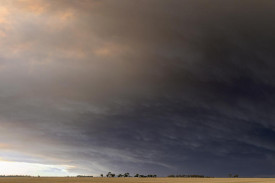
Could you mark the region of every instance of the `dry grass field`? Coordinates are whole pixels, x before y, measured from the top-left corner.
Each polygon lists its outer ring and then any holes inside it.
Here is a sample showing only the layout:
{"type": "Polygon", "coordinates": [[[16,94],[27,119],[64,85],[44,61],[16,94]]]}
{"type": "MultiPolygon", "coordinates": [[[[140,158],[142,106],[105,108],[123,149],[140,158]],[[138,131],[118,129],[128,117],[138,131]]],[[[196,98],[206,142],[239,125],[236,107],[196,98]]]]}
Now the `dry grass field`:
{"type": "Polygon", "coordinates": [[[275,178],[41,178],[43,177],[37,178],[7,178],[1,177],[0,179],[0,183],[275,183],[275,178]]]}

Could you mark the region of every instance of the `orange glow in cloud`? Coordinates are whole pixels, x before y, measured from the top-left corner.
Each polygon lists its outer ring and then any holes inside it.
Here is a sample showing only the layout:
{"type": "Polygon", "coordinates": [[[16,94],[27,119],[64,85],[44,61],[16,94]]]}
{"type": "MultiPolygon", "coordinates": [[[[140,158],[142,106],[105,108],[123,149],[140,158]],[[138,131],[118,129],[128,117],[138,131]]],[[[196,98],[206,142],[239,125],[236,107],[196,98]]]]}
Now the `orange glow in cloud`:
{"type": "Polygon", "coordinates": [[[10,29],[11,22],[10,21],[10,17],[11,13],[8,7],[5,7],[5,5],[1,5],[0,8],[0,37],[5,37],[7,36],[6,31],[10,29]]]}
{"type": "Polygon", "coordinates": [[[8,23],[7,17],[9,14],[9,10],[5,7],[1,6],[0,9],[0,24],[4,24],[8,23]]]}
{"type": "Polygon", "coordinates": [[[60,19],[64,21],[66,21],[72,19],[74,17],[74,13],[73,12],[68,10],[69,11],[66,11],[60,15],[60,19]]]}
{"type": "Polygon", "coordinates": [[[111,43],[107,43],[100,47],[95,49],[93,52],[96,56],[103,57],[115,56],[121,54],[122,52],[129,51],[125,46],[117,44],[111,43]]]}
{"type": "Polygon", "coordinates": [[[45,12],[46,8],[50,5],[46,3],[45,2],[47,1],[43,1],[37,0],[36,1],[30,0],[19,0],[18,3],[23,10],[34,13],[35,14],[40,14],[44,12],[45,12]]]}
{"type": "MultiPolygon", "coordinates": [[[[7,144],[1,143],[0,143],[0,149],[6,149],[11,147],[7,144]]],[[[0,157],[0,159],[1,159],[1,158],[0,157]]]]}

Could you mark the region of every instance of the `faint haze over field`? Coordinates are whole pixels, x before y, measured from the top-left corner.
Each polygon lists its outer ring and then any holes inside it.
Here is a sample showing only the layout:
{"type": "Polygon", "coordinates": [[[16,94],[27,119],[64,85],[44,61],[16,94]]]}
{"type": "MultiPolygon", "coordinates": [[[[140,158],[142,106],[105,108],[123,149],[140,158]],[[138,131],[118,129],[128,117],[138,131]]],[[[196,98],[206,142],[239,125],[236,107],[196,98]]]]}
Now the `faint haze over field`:
{"type": "Polygon", "coordinates": [[[275,122],[275,75],[274,50],[275,46],[274,27],[275,1],[259,1],[177,0],[53,0],[0,0],[0,174],[10,174],[5,167],[14,167],[14,174],[19,174],[21,170],[31,175],[98,175],[109,172],[124,173],[156,174],[162,176],[173,174],[202,174],[212,176],[226,176],[230,173],[242,176],[274,176],[275,168],[275,122]]]}

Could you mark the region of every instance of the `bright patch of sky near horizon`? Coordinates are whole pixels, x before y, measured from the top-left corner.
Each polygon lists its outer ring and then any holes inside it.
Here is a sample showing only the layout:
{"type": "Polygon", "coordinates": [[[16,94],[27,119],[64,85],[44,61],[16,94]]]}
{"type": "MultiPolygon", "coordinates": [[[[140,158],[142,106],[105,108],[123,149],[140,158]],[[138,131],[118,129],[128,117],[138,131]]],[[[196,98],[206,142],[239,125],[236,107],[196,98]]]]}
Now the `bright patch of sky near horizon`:
{"type": "Polygon", "coordinates": [[[0,175],[21,175],[40,176],[74,176],[76,175],[69,172],[68,173],[68,169],[71,167],[64,165],[49,165],[34,163],[17,162],[9,161],[4,161],[0,160],[0,175]]]}

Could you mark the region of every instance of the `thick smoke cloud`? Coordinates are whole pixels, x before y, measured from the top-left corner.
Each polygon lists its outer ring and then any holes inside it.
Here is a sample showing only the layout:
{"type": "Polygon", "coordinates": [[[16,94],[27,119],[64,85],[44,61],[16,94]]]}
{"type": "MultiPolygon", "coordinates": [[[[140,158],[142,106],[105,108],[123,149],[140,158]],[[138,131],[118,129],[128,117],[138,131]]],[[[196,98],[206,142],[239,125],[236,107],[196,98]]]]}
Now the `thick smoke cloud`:
{"type": "Polygon", "coordinates": [[[71,167],[69,171],[76,173],[97,175],[110,171],[114,172],[151,173],[165,176],[169,174],[203,174],[213,176],[225,176],[229,173],[238,173],[242,176],[273,176],[274,168],[275,137],[274,126],[274,99],[275,87],[274,72],[275,65],[273,61],[275,44],[273,20],[275,3],[268,1],[125,1],[73,1],[29,1],[3,1],[0,11],[0,105],[0,138],[1,158],[8,160],[49,164],[65,164],[71,167]]]}

